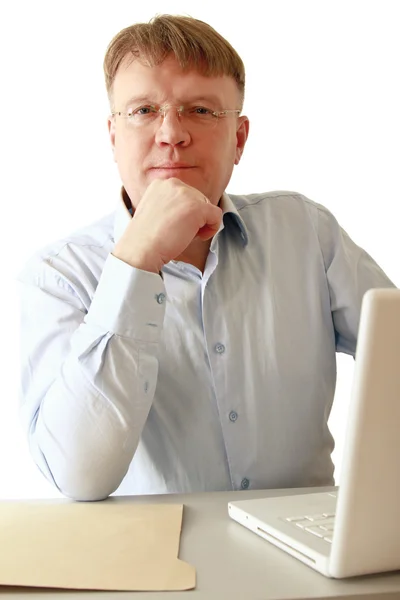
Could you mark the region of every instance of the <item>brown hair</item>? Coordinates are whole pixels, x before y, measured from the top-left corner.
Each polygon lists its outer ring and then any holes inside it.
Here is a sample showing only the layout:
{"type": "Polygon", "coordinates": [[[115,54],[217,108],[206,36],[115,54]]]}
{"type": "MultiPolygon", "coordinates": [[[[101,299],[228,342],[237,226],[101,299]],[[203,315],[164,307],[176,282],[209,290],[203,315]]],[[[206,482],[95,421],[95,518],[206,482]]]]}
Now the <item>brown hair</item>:
{"type": "Polygon", "coordinates": [[[202,21],[187,16],[157,15],[148,23],[138,23],[121,30],[111,41],[107,49],[103,65],[108,96],[112,105],[112,86],[118,69],[123,59],[129,54],[151,67],[161,64],[169,54],[173,54],[183,70],[194,69],[205,76],[230,76],[236,81],[240,94],[241,104],[243,104],[245,84],[245,70],[243,62],[238,54],[227,40],[208,24],[202,21]]]}

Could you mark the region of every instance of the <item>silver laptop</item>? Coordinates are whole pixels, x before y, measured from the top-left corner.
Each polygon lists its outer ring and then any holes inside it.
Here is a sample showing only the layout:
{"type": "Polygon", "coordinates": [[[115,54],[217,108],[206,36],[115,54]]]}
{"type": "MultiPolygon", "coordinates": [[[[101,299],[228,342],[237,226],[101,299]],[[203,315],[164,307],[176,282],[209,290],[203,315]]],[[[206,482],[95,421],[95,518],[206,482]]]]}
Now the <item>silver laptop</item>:
{"type": "Polygon", "coordinates": [[[280,548],[328,577],[340,578],[400,569],[400,289],[374,289],[367,292],[363,298],[355,365],[354,378],[344,445],[340,488],[338,492],[315,493],[229,502],[228,513],[233,519],[280,548]]]}

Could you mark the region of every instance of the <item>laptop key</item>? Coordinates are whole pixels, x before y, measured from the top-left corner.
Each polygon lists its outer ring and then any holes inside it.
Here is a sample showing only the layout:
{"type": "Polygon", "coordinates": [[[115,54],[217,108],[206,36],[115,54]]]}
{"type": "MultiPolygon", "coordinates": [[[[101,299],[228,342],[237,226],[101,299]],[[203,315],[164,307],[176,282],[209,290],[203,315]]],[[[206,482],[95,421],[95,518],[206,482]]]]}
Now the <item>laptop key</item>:
{"type": "Polygon", "coordinates": [[[333,528],[334,524],[334,520],[326,518],[326,519],[312,521],[308,521],[309,526],[317,526],[322,527],[328,529],[333,528]]]}
{"type": "Polygon", "coordinates": [[[323,538],[326,533],[318,527],[314,527],[310,526],[312,527],[305,527],[305,531],[312,533],[312,534],[321,538],[323,538]]]}
{"type": "Polygon", "coordinates": [[[304,520],[302,521],[298,521],[294,524],[298,527],[302,529],[304,529],[307,527],[311,526],[313,524],[308,520],[304,520]]]}
{"type": "Polygon", "coordinates": [[[333,532],[334,530],[334,523],[330,523],[332,524],[322,524],[320,525],[321,529],[322,529],[328,532],[333,532]]]}

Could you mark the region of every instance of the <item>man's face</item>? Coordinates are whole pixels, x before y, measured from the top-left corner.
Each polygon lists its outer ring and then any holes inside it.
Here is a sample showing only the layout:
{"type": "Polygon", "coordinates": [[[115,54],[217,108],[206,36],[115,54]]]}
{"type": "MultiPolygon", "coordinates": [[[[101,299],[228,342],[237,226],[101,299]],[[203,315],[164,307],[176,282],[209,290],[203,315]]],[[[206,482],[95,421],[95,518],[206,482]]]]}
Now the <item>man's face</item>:
{"type": "MultiPolygon", "coordinates": [[[[221,118],[212,126],[193,124],[188,120],[180,118],[175,108],[169,108],[164,118],[160,115],[144,126],[131,125],[126,118],[119,116],[109,119],[109,131],[115,159],[117,163],[121,180],[135,208],[153,178],[176,177],[205,194],[213,203],[217,204],[231,177],[234,165],[239,163],[248,134],[249,125],[247,117],[239,117],[233,113],[221,118]],[[167,164],[183,163],[190,168],[159,168],[167,164]]],[[[145,105],[204,106],[213,110],[236,109],[240,107],[240,98],[236,83],[231,77],[205,77],[195,71],[183,72],[174,57],[168,57],[160,66],[148,67],[136,60],[130,63],[125,59],[119,68],[113,84],[113,107],[116,112],[127,112],[145,105]]]]}

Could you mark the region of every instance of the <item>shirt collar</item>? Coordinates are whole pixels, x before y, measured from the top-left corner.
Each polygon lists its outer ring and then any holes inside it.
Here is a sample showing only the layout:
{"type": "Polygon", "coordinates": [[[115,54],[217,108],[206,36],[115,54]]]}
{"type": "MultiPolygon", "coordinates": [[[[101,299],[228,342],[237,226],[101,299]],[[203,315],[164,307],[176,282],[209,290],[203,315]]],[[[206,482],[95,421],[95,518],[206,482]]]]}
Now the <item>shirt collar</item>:
{"type": "MultiPolygon", "coordinates": [[[[221,195],[220,206],[223,212],[223,218],[222,220],[225,226],[228,222],[232,224],[235,231],[240,237],[242,242],[243,246],[246,246],[248,242],[248,232],[246,226],[235,205],[233,201],[229,195],[225,192],[221,195]]],[[[221,227],[222,230],[222,224],[221,227]]]]}
{"type": "MultiPolygon", "coordinates": [[[[228,221],[233,225],[240,237],[244,247],[248,242],[248,233],[245,224],[232,200],[228,194],[224,192],[221,197],[220,206],[223,212],[223,217],[220,230],[224,228],[228,221]]],[[[122,187],[120,193],[114,220],[114,241],[117,242],[121,237],[129,223],[132,217],[130,210],[130,201],[124,187],[122,187]]]]}

